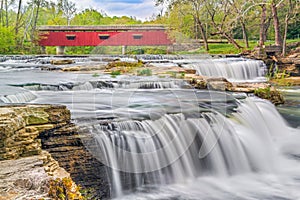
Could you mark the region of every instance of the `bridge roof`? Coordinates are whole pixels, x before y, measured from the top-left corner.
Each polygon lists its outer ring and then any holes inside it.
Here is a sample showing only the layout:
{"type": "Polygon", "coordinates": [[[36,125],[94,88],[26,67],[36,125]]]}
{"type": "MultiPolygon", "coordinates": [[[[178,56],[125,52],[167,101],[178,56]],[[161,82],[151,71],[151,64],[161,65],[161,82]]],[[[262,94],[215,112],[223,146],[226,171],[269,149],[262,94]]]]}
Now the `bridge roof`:
{"type": "Polygon", "coordinates": [[[134,30],[132,31],[145,30],[143,31],[150,30],[166,30],[166,27],[163,25],[102,25],[100,26],[39,26],[38,29],[40,31],[129,31],[134,30]]]}

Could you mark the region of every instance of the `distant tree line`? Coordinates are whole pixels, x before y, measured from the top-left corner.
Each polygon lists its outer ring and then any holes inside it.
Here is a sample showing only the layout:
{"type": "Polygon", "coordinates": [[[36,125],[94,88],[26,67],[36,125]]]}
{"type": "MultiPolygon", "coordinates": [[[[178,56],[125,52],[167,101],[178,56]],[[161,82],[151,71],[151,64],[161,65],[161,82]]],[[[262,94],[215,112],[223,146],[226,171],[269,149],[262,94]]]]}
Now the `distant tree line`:
{"type": "Polygon", "coordinates": [[[38,35],[37,28],[41,25],[96,25],[119,24],[139,24],[143,22],[133,17],[126,17],[128,16],[118,17],[115,16],[111,17],[107,16],[104,12],[93,9],[92,8],[79,11],[75,4],[69,0],[61,0],[57,1],[45,0],[32,0],[24,2],[23,0],[0,0],[0,54],[30,54],[40,53],[40,49],[37,45],[38,35]]]}
{"type": "Polygon", "coordinates": [[[286,50],[286,39],[299,38],[300,32],[300,0],[156,0],[156,5],[163,5],[162,8],[167,9],[158,17],[157,21],[168,24],[173,31],[174,37],[185,37],[197,39],[202,39],[206,50],[209,51],[208,39],[217,38],[222,38],[227,40],[237,48],[249,47],[249,40],[257,40],[259,46],[264,46],[267,40],[274,40],[276,45],[281,46],[284,54],[286,50]],[[236,39],[243,39],[244,43],[242,46],[236,39]]]}

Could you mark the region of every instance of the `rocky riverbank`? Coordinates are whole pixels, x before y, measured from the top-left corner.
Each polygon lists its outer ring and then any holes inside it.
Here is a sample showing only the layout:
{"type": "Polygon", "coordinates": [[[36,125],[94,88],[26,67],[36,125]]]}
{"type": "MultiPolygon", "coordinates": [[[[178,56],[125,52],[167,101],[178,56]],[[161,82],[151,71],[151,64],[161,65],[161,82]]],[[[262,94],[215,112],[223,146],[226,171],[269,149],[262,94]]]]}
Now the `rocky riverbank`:
{"type": "Polygon", "coordinates": [[[300,42],[292,44],[293,45],[289,47],[291,49],[288,54],[289,55],[283,56],[282,56],[280,51],[279,53],[273,52],[268,52],[266,46],[266,49],[261,49],[259,48],[255,50],[249,54],[243,56],[249,58],[263,60],[267,66],[270,79],[270,83],[275,84],[282,85],[295,86],[300,85],[300,42]]]}
{"type": "Polygon", "coordinates": [[[65,169],[61,168],[58,162],[54,160],[50,153],[42,149],[42,143],[40,138],[40,134],[46,131],[56,129],[70,123],[70,113],[65,106],[37,105],[21,105],[17,106],[10,106],[0,107],[0,199],[6,200],[13,199],[49,199],[56,198],[60,195],[70,199],[81,199],[81,196],[76,185],[72,180],[71,176],[65,169]]]}

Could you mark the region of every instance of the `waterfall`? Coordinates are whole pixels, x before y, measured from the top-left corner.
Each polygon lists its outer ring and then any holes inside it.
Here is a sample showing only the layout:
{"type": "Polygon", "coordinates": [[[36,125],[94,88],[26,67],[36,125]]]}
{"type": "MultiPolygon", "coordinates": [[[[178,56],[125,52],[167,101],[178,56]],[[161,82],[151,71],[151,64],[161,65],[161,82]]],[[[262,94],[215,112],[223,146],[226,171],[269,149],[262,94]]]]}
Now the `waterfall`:
{"type": "MultiPolygon", "coordinates": [[[[215,111],[199,113],[199,116],[188,116],[182,113],[174,114],[167,114],[156,120],[146,120],[140,121],[134,120],[114,122],[89,126],[89,131],[94,137],[97,148],[93,148],[92,153],[108,166],[112,169],[111,175],[114,194],[118,196],[129,190],[150,184],[151,185],[157,185],[175,183],[182,183],[188,180],[207,175],[223,177],[245,173],[254,172],[271,172],[275,170],[275,160],[277,154],[272,145],[272,135],[281,133],[279,128],[276,132],[268,123],[278,123],[277,120],[282,121],[275,108],[268,102],[253,98],[248,98],[240,104],[235,113],[229,118],[215,111]],[[270,118],[262,114],[267,108],[271,113],[276,114],[276,118],[270,118]]],[[[277,126],[282,126],[286,127],[283,122],[277,126]]]]}
{"type": "Polygon", "coordinates": [[[230,58],[232,59],[226,58],[227,59],[222,59],[204,59],[200,61],[194,63],[183,65],[184,68],[195,69],[198,75],[206,76],[211,77],[223,77],[231,81],[263,81],[267,80],[263,77],[266,71],[266,67],[263,61],[254,60],[238,58],[230,58]]]}
{"type": "Polygon", "coordinates": [[[23,92],[15,94],[10,95],[0,96],[0,100],[4,103],[24,103],[29,102],[35,99],[36,99],[36,97],[32,92],[28,91],[24,92],[23,92]]]}
{"type": "Polygon", "coordinates": [[[188,84],[185,81],[181,80],[159,81],[152,81],[148,80],[150,81],[120,81],[116,82],[106,81],[91,81],[80,83],[70,83],[50,84],[32,83],[20,85],[11,85],[14,86],[21,87],[28,90],[37,91],[81,91],[79,90],[86,91],[90,91],[94,89],[105,89],[110,88],[110,89],[114,88],[116,89],[120,88],[125,89],[157,89],[176,88],[187,87],[188,84]]]}
{"type": "Polygon", "coordinates": [[[142,81],[134,82],[130,81],[126,81],[124,82],[119,82],[118,86],[116,87],[122,88],[139,89],[158,89],[175,88],[181,88],[179,87],[185,84],[183,81],[142,81]]]}

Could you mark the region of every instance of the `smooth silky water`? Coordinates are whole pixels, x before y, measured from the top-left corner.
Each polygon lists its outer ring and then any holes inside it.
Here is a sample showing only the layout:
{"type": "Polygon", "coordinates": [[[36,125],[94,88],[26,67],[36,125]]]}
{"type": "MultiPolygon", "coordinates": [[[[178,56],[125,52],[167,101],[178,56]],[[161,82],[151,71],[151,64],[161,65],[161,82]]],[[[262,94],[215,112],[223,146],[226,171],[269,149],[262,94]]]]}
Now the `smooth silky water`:
{"type": "MultiPolygon", "coordinates": [[[[110,179],[112,197],[118,199],[141,199],[218,200],[231,199],[240,200],[267,199],[274,200],[300,200],[300,132],[298,126],[290,127],[272,104],[264,100],[242,94],[190,89],[183,80],[174,80],[170,78],[146,77],[132,77],[124,75],[112,79],[109,74],[93,78],[91,74],[68,73],[41,71],[41,67],[48,64],[47,58],[40,60],[31,58],[30,62],[6,60],[0,64],[0,88],[0,104],[21,103],[41,103],[64,104],[71,110],[73,121],[94,137],[93,144],[85,143],[86,146],[96,158],[111,168],[110,179]]],[[[193,59],[169,57],[146,57],[150,59],[168,59],[173,63],[178,63],[182,66],[193,65],[197,69],[201,62],[207,67],[212,65],[213,70],[223,70],[221,66],[226,67],[228,78],[238,81],[262,81],[265,67],[258,61],[239,59],[193,59]]],[[[299,109],[299,105],[293,105],[294,113],[299,109]]],[[[288,112],[286,106],[278,109],[288,112]]],[[[87,58],[77,62],[88,62],[87,58]]],[[[289,92],[298,91],[292,88],[289,92]]]]}

